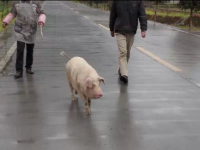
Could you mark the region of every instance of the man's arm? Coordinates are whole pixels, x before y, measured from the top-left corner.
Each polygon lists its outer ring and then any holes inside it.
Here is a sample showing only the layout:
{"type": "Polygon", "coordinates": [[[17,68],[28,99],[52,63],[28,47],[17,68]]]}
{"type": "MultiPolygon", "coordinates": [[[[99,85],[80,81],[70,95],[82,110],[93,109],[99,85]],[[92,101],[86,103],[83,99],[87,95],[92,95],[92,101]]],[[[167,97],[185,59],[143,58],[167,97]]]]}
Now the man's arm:
{"type": "Polygon", "coordinates": [[[113,3],[111,7],[110,18],[109,27],[111,32],[114,32],[114,27],[116,16],[115,3],[115,1],[113,1],[113,3]]]}
{"type": "Polygon", "coordinates": [[[139,18],[141,30],[143,32],[147,31],[147,19],[145,10],[144,5],[142,0],[141,0],[139,8],[139,18]]]}

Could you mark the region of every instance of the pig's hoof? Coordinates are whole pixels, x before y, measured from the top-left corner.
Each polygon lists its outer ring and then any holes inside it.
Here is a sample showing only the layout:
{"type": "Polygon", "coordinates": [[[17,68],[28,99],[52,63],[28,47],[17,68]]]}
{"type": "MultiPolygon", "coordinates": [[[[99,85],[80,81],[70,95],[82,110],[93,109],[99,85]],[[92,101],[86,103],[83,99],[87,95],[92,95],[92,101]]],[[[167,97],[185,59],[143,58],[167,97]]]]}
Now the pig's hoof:
{"type": "Polygon", "coordinates": [[[78,99],[77,98],[73,98],[72,101],[77,101],[78,99]]]}
{"type": "Polygon", "coordinates": [[[72,96],[72,101],[77,101],[77,98],[74,96],[72,96]]]}
{"type": "Polygon", "coordinates": [[[91,113],[91,109],[86,109],[87,116],[88,115],[92,114],[91,113]]]}

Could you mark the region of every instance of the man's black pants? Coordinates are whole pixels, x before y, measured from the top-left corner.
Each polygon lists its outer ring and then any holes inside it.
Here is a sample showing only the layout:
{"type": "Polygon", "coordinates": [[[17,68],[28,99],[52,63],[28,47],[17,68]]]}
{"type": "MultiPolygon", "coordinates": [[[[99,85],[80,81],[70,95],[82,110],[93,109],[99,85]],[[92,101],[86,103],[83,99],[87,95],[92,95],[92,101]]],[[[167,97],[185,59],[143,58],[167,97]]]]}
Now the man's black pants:
{"type": "Polygon", "coordinates": [[[25,44],[26,46],[27,51],[26,60],[26,69],[30,69],[32,68],[33,60],[33,54],[34,44],[26,44],[23,42],[17,41],[17,51],[16,66],[16,71],[23,71],[23,64],[24,58],[24,54],[25,44]]]}

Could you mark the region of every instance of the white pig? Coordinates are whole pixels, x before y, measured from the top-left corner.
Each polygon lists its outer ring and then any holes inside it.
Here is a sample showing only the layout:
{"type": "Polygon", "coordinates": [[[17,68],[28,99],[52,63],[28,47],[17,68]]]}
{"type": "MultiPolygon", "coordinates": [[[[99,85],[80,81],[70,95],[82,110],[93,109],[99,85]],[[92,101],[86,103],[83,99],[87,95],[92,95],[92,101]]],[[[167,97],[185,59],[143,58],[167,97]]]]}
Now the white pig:
{"type": "Polygon", "coordinates": [[[69,59],[69,61],[66,65],[66,72],[68,81],[71,89],[72,95],[72,100],[75,101],[76,99],[76,94],[79,94],[82,99],[84,100],[86,113],[89,115],[91,112],[90,106],[91,104],[91,99],[98,99],[102,97],[103,96],[102,91],[100,87],[100,83],[103,82],[104,84],[104,78],[100,77],[94,68],[87,63],[83,58],[79,57],[74,57],[70,59],[64,52],[61,52],[61,54],[69,59]]]}

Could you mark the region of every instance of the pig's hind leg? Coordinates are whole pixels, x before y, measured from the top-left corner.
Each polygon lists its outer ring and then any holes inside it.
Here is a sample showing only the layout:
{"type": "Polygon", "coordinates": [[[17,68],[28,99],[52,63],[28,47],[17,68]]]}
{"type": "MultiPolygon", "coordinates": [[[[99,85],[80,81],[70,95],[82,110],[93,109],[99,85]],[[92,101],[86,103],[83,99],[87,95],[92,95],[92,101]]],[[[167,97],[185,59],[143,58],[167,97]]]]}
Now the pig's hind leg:
{"type": "Polygon", "coordinates": [[[72,94],[72,101],[76,101],[77,100],[76,95],[76,91],[73,87],[71,83],[70,86],[72,94]]]}
{"type": "Polygon", "coordinates": [[[73,87],[68,76],[67,75],[68,82],[71,90],[72,96],[71,94],[72,100],[72,101],[76,101],[77,100],[76,95],[76,91],[73,87]]]}

